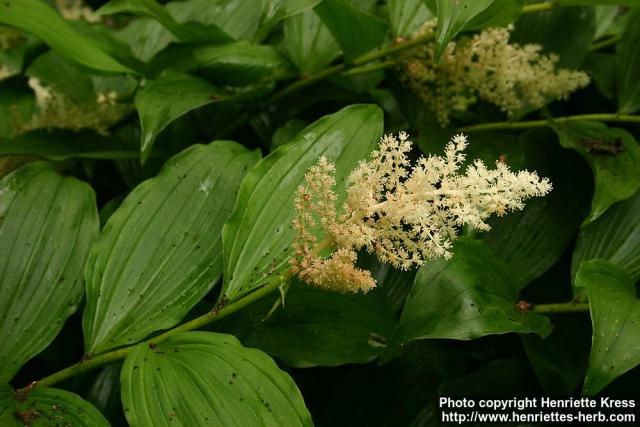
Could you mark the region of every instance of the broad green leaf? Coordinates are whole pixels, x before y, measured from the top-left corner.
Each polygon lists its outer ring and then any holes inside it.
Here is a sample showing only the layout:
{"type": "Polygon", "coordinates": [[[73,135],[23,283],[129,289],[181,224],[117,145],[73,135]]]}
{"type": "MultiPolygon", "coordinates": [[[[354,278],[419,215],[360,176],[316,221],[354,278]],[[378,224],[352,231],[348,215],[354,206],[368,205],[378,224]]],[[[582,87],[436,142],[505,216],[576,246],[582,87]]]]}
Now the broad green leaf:
{"type": "Polygon", "coordinates": [[[140,155],[138,150],[123,142],[112,137],[102,137],[90,132],[75,133],[57,130],[58,131],[37,130],[9,139],[0,138],[0,156],[9,155],[19,155],[34,156],[53,161],[58,161],[73,158],[114,159],[133,158],[138,159],[140,155]]]}
{"type": "Polygon", "coordinates": [[[365,265],[365,268],[369,269],[372,273],[377,282],[378,289],[374,292],[383,296],[388,306],[396,313],[400,313],[403,307],[415,279],[416,270],[403,271],[394,268],[388,264],[383,264],[376,260],[372,266],[365,265]]]}
{"type": "Polygon", "coordinates": [[[27,394],[25,398],[14,395],[8,407],[0,412],[0,424],[4,427],[16,427],[31,426],[35,427],[56,426],[95,427],[110,427],[109,423],[101,413],[93,406],[74,393],[54,388],[44,388],[36,387],[27,394]]]}
{"type": "Polygon", "coordinates": [[[518,295],[517,281],[511,275],[508,265],[494,257],[484,243],[461,237],[454,247],[454,256],[450,261],[440,260],[429,262],[420,268],[408,297],[398,325],[389,345],[391,352],[411,341],[419,339],[446,339],[469,340],[492,334],[502,334],[511,332],[524,333],[536,333],[544,337],[551,332],[551,324],[547,318],[530,312],[522,312],[516,306],[518,295]]]}
{"type": "Polygon", "coordinates": [[[224,42],[232,40],[231,37],[215,25],[204,25],[196,21],[181,23],[176,22],[167,9],[153,0],[111,0],[97,11],[97,15],[107,15],[119,13],[129,13],[152,18],[159,22],[179,40],[187,43],[208,42],[224,42]]]}
{"type": "Polygon", "coordinates": [[[559,7],[551,10],[525,14],[515,23],[515,29],[512,34],[511,41],[522,45],[532,43],[542,45],[544,53],[556,53],[559,57],[556,67],[575,69],[580,67],[590,49],[595,31],[595,15],[592,7],[559,7]]]}
{"type": "Polygon", "coordinates": [[[185,45],[171,47],[160,54],[152,61],[151,69],[163,69],[169,67],[173,70],[184,72],[194,72],[217,85],[241,86],[258,83],[263,80],[277,80],[291,71],[291,65],[273,46],[252,45],[245,41],[218,45],[197,46],[185,45]]]}
{"type": "Polygon", "coordinates": [[[422,0],[389,0],[387,5],[388,9],[391,31],[394,36],[398,37],[406,37],[410,36],[422,26],[426,21],[434,17],[422,0]]]}
{"type": "Polygon", "coordinates": [[[323,0],[314,10],[322,20],[341,47],[347,61],[351,61],[357,57],[379,46],[385,39],[387,35],[386,23],[375,16],[359,9],[354,5],[345,0],[323,0]]]}
{"type": "Polygon", "coordinates": [[[583,70],[588,73],[599,92],[606,98],[610,100],[614,99],[616,91],[615,87],[616,73],[615,55],[610,53],[594,52],[590,52],[586,58],[583,66],[583,70]]]}
{"type": "MultiPolygon", "coordinates": [[[[486,242],[496,256],[508,264],[516,282],[523,287],[550,268],[561,256],[569,244],[573,241],[583,219],[584,213],[589,204],[589,186],[584,184],[590,179],[589,170],[579,156],[558,146],[552,132],[545,129],[536,129],[525,133],[516,141],[512,141],[503,136],[505,153],[509,150],[520,151],[505,155],[505,160],[515,170],[522,169],[535,170],[540,176],[549,178],[553,185],[551,193],[545,196],[528,200],[523,210],[489,220],[492,230],[477,236],[486,242]],[[518,159],[517,155],[522,155],[522,160],[518,159]]],[[[488,145],[481,139],[471,144],[470,152],[475,144],[484,147],[488,145]]],[[[496,161],[498,156],[494,155],[493,159],[485,158],[487,163],[496,161]]],[[[469,152],[468,159],[476,158],[469,152]]]]}
{"type": "Polygon", "coordinates": [[[345,194],[344,181],[349,172],[372,151],[383,131],[383,112],[375,105],[352,105],[314,122],[289,143],[277,149],[257,164],[242,182],[234,212],[224,227],[223,238],[225,266],[224,286],[221,298],[230,302],[266,284],[272,275],[281,272],[289,266],[288,261],[294,251],[291,246],[295,233],[291,226],[295,211],[294,205],[295,191],[302,182],[307,171],[322,155],[336,164],[336,191],[341,195],[345,194]]]}
{"type": "Polygon", "coordinates": [[[623,129],[617,128],[608,128],[605,124],[597,122],[575,122],[553,126],[559,137],[560,144],[565,148],[573,149],[586,159],[593,171],[595,183],[595,188],[589,216],[585,220],[585,224],[594,220],[604,213],[612,204],[630,197],[640,188],[640,147],[632,135],[623,129]]]}
{"type": "Polygon", "coordinates": [[[296,14],[301,13],[312,8],[322,1],[320,0],[261,0],[261,15],[258,29],[254,37],[254,42],[258,42],[264,39],[279,22],[287,18],[296,14]]]}
{"type": "Polygon", "coordinates": [[[146,81],[135,97],[135,105],[139,115],[142,129],[140,149],[143,161],[147,159],[158,135],[169,123],[192,110],[217,101],[222,97],[222,91],[204,80],[183,73],[167,72],[155,79],[146,81]]]}
{"type": "Polygon", "coordinates": [[[309,10],[293,16],[284,21],[284,46],[289,58],[295,64],[302,75],[311,75],[321,70],[335,59],[341,54],[341,49],[337,42],[327,27],[313,10],[309,10]]]}
{"type": "Polygon", "coordinates": [[[521,16],[523,8],[524,0],[494,0],[490,6],[472,19],[469,22],[465,27],[465,30],[474,29],[482,29],[492,27],[496,27],[505,26],[515,21],[521,16]]]}
{"type": "Polygon", "coordinates": [[[64,178],[55,173],[46,163],[31,163],[4,177],[0,183],[0,343],[0,382],[8,381],[24,363],[44,349],[55,337],[61,329],[65,321],[76,309],[83,295],[82,271],[91,243],[98,231],[98,216],[94,193],[88,185],[70,177],[64,178]]]}
{"type": "Polygon", "coordinates": [[[259,28],[265,2],[261,2],[264,6],[259,6],[257,2],[249,1],[207,0],[187,0],[185,1],[175,1],[168,3],[166,7],[175,19],[179,22],[196,21],[206,25],[215,25],[235,39],[243,39],[252,42],[259,28]]]}
{"type": "Polygon", "coordinates": [[[151,348],[145,344],[141,344],[126,358],[121,375],[122,399],[127,419],[131,426],[198,426],[202,425],[273,426],[312,426],[312,420],[301,395],[292,379],[284,372],[280,370],[270,357],[258,350],[243,347],[236,338],[230,335],[207,332],[188,332],[177,334],[151,348]]]}
{"type": "Polygon", "coordinates": [[[281,146],[289,142],[309,124],[305,121],[300,119],[295,118],[288,121],[277,129],[275,131],[272,136],[270,147],[272,151],[281,146]]]}
{"type": "Polygon", "coordinates": [[[216,284],[222,272],[221,229],[233,208],[237,189],[248,168],[257,161],[258,155],[231,141],[220,141],[207,145],[192,146],[168,161],[158,176],[144,182],[133,190],[109,219],[100,237],[92,248],[86,267],[87,301],[83,322],[86,350],[93,353],[136,342],[153,332],[173,326],[216,284]]]}
{"type": "Polygon", "coordinates": [[[156,54],[164,49],[171,43],[178,41],[169,31],[154,19],[144,17],[131,20],[127,26],[121,29],[114,31],[113,35],[116,39],[125,43],[129,46],[133,56],[139,60],[146,63],[152,59],[156,54]]]}
{"type": "Polygon", "coordinates": [[[603,5],[628,6],[638,6],[637,0],[556,0],[559,7],[560,6],[579,6],[584,5],[588,6],[603,5]]]}
{"type": "Polygon", "coordinates": [[[92,40],[80,34],[65,21],[51,6],[40,0],[3,0],[0,4],[0,24],[12,26],[31,34],[37,37],[59,53],[67,58],[87,67],[97,70],[110,72],[135,73],[135,71],[122,64],[104,51],[92,40]]]}
{"type": "Polygon", "coordinates": [[[1,383],[0,384],[0,413],[2,413],[7,406],[11,403],[11,400],[13,395],[12,391],[12,387],[7,384],[1,383]]]}
{"type": "Polygon", "coordinates": [[[542,338],[536,335],[530,334],[520,336],[532,368],[546,395],[565,396],[573,395],[579,388],[583,380],[586,369],[590,342],[590,328],[589,319],[581,313],[570,314],[562,313],[555,318],[553,331],[548,337],[542,338]]]}
{"type": "Polygon", "coordinates": [[[606,35],[612,35],[610,30],[615,28],[613,24],[620,16],[620,11],[619,7],[614,5],[608,6],[597,6],[594,8],[595,16],[595,27],[594,40],[597,40],[606,35]]]}
{"type": "Polygon", "coordinates": [[[617,46],[616,58],[615,62],[616,66],[616,83],[618,99],[618,111],[621,113],[632,113],[640,109],[640,53],[638,47],[640,43],[640,25],[638,25],[640,18],[640,7],[630,12],[629,22],[623,35],[621,40],[617,46]]]}
{"type": "Polygon", "coordinates": [[[435,59],[438,60],[446,48],[448,44],[472,19],[491,6],[494,0],[437,0],[437,13],[438,21],[436,35],[436,50],[435,59]]]}
{"type": "Polygon", "coordinates": [[[605,260],[593,260],[582,263],[576,277],[576,285],[587,289],[590,305],[591,318],[593,327],[591,354],[582,393],[590,396],[598,393],[608,384],[616,378],[640,364],[640,302],[636,297],[636,287],[630,276],[619,267],[605,260]]]}
{"type": "Polygon", "coordinates": [[[126,421],[122,407],[120,396],[120,374],[123,363],[115,363],[106,366],[96,374],[94,379],[85,397],[88,402],[93,405],[111,421],[112,425],[117,426],[122,426],[126,425],[126,421]]]}
{"type": "Polygon", "coordinates": [[[572,260],[572,278],[576,274],[582,262],[594,259],[602,259],[607,260],[626,271],[634,281],[640,279],[640,191],[631,198],[613,205],[600,217],[580,230],[572,260]]]}
{"type": "Polygon", "coordinates": [[[318,366],[335,366],[351,363],[365,363],[374,359],[382,352],[384,344],[391,333],[395,324],[395,316],[383,299],[374,294],[364,295],[346,295],[323,291],[294,280],[285,299],[285,305],[267,319],[263,320],[278,296],[267,298],[214,325],[215,329],[230,333],[239,338],[245,346],[256,347],[294,367],[300,368],[318,366]]]}

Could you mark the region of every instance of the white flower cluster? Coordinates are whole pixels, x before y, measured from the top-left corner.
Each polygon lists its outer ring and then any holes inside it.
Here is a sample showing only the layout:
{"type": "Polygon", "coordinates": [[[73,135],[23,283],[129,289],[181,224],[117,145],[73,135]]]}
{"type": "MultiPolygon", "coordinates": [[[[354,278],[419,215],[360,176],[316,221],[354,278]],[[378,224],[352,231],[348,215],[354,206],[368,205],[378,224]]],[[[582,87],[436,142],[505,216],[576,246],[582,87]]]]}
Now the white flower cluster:
{"type": "Polygon", "coordinates": [[[38,78],[29,78],[28,83],[36,96],[36,110],[30,120],[24,123],[16,118],[14,125],[16,133],[22,133],[33,129],[50,128],[70,129],[76,131],[83,129],[92,129],[102,134],[108,133],[108,128],[119,121],[126,114],[132,109],[130,105],[117,102],[117,94],[114,92],[98,93],[95,100],[84,102],[77,102],[51,87],[45,86],[38,78]]]}
{"type": "Polygon", "coordinates": [[[92,8],[86,5],[83,0],[55,0],[55,4],[62,17],[68,20],[83,20],[89,23],[95,23],[100,22],[100,17],[96,15],[92,8]]]}
{"type": "MultiPolygon", "coordinates": [[[[559,58],[556,54],[545,55],[541,53],[542,47],[536,44],[517,45],[509,43],[512,26],[505,28],[489,28],[471,37],[449,43],[439,63],[434,65],[435,42],[413,49],[401,66],[401,79],[431,107],[440,123],[446,126],[453,111],[465,111],[478,97],[498,106],[510,116],[540,108],[552,99],[566,99],[572,92],[589,84],[589,77],[583,72],[563,69],[555,70],[559,58]]],[[[435,33],[436,21],[426,22],[416,35],[426,35],[435,33]]]]}
{"type": "Polygon", "coordinates": [[[446,145],[444,156],[421,157],[412,169],[408,155],[412,145],[406,133],[402,132],[398,136],[386,135],[381,140],[379,149],[373,152],[369,161],[363,161],[349,176],[346,200],[341,215],[336,215],[333,171],[334,167],[323,158],[306,175],[305,185],[299,187],[296,202],[298,214],[293,224],[299,235],[295,244],[296,256],[292,261],[296,274],[308,283],[339,291],[367,291],[375,286],[375,281],[368,272],[354,267],[357,251],[364,248],[382,261],[404,270],[423,264],[425,260],[437,257],[449,258],[451,246],[461,226],[467,224],[483,232],[490,228],[486,221],[492,214],[503,215],[509,211],[522,209],[527,198],[547,195],[552,187],[548,179],[540,179],[535,172],[521,171],[514,173],[502,162],[496,162],[496,169],[488,169],[481,160],[475,160],[460,174],[467,142],[465,135],[457,135],[446,145]],[[330,258],[322,259],[314,250],[319,232],[338,250],[330,258]]]}

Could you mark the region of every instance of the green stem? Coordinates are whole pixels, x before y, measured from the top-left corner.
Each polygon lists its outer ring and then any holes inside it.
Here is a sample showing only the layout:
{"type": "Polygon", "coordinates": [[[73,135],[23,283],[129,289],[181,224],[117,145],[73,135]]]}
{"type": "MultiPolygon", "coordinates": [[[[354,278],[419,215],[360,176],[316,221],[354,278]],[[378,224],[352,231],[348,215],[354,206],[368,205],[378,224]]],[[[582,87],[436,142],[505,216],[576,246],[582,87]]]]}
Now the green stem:
{"type": "MultiPolygon", "coordinates": [[[[331,66],[311,76],[303,76],[298,80],[285,87],[271,96],[270,101],[272,103],[278,102],[286,96],[299,90],[333,76],[346,72],[363,65],[393,55],[434,40],[434,34],[420,35],[362,55],[349,62],[345,62],[331,66]]],[[[557,1],[551,1],[527,5],[522,8],[522,14],[553,9],[559,5],[557,1]]]]}
{"type": "Polygon", "coordinates": [[[590,50],[593,51],[597,50],[616,44],[621,39],[621,35],[615,35],[610,37],[594,43],[590,46],[590,50]]]}
{"type": "Polygon", "coordinates": [[[550,10],[555,8],[561,5],[560,2],[562,0],[553,0],[555,1],[550,1],[525,5],[523,8],[522,13],[528,13],[544,11],[550,10]]]}
{"type": "MultiPolygon", "coordinates": [[[[225,317],[258,300],[277,289],[284,280],[289,280],[292,275],[291,270],[287,270],[283,275],[276,277],[266,285],[228,305],[220,306],[212,311],[171,329],[155,337],[144,342],[148,345],[156,344],[165,340],[178,333],[194,330],[225,317]]],[[[72,377],[81,373],[86,372],[124,358],[140,343],[104,353],[82,361],[37,381],[37,386],[44,387],[50,386],[72,377]]]]}
{"type": "Polygon", "coordinates": [[[393,66],[397,63],[396,60],[389,60],[380,62],[369,65],[362,66],[354,68],[344,72],[343,75],[355,75],[364,74],[379,70],[388,68],[393,66]]]}
{"type": "Polygon", "coordinates": [[[549,119],[514,122],[509,121],[488,123],[457,128],[459,132],[466,132],[468,133],[481,131],[502,130],[527,129],[532,128],[553,126],[551,125],[577,121],[586,121],[590,120],[595,121],[618,122],[627,122],[640,123],[640,115],[608,114],[585,114],[549,119]]]}
{"type": "Polygon", "coordinates": [[[273,95],[270,100],[273,103],[282,99],[286,96],[303,88],[328,78],[350,70],[371,62],[382,59],[387,56],[398,53],[433,40],[434,36],[431,34],[420,36],[362,55],[349,63],[345,62],[331,66],[316,74],[309,76],[304,76],[298,80],[287,86],[273,95]]]}
{"type": "Polygon", "coordinates": [[[565,303],[541,304],[537,304],[532,307],[531,311],[542,314],[566,313],[585,312],[589,312],[589,303],[586,303],[570,301],[565,303]]]}
{"type": "MultiPolygon", "coordinates": [[[[275,277],[264,286],[229,304],[219,303],[212,311],[173,328],[144,342],[148,345],[153,345],[162,342],[178,333],[195,330],[229,315],[255,302],[278,289],[283,283],[287,283],[294,275],[293,270],[289,269],[282,274],[275,277]]],[[[52,374],[32,384],[21,389],[25,393],[35,385],[42,387],[51,386],[81,373],[95,369],[117,360],[123,359],[137,347],[140,343],[118,349],[89,358],[52,374]]],[[[332,241],[326,237],[314,248],[313,253],[317,255],[332,245],[332,241]]]]}

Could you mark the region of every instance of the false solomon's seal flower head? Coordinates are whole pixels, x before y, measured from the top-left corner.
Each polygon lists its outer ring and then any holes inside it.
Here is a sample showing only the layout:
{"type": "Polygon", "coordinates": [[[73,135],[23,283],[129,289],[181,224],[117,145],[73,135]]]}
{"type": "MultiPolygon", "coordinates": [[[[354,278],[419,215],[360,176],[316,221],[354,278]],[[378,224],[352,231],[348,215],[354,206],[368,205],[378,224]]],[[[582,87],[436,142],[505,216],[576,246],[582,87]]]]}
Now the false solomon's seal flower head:
{"type": "Polygon", "coordinates": [[[369,160],[361,162],[350,174],[347,181],[346,198],[339,211],[336,206],[337,196],[333,189],[335,182],[335,167],[323,157],[307,172],[303,185],[298,187],[295,202],[297,214],[293,222],[297,235],[294,245],[296,253],[291,261],[295,274],[307,283],[330,290],[341,292],[366,292],[375,287],[375,280],[368,271],[355,267],[357,251],[364,249],[382,261],[403,270],[420,266],[427,260],[438,257],[450,258],[452,244],[462,226],[466,225],[485,232],[491,228],[486,221],[493,214],[501,216],[510,211],[523,209],[525,200],[546,195],[553,187],[547,178],[539,178],[535,172],[524,171],[512,172],[504,162],[497,161],[494,168],[490,169],[480,160],[474,160],[462,171],[468,139],[463,135],[455,135],[445,147],[444,155],[421,157],[413,166],[408,157],[412,145],[406,133],[402,132],[397,136],[387,135],[381,138],[378,150],[372,152],[369,160]],[[336,249],[330,257],[324,259],[320,253],[329,246],[336,249]]]}

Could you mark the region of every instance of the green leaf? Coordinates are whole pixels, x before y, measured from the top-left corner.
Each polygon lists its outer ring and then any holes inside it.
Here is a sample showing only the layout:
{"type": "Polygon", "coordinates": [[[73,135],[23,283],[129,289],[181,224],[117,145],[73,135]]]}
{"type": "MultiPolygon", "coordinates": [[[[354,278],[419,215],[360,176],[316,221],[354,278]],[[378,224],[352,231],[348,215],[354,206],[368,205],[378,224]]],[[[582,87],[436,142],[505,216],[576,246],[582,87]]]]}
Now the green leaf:
{"type": "Polygon", "coordinates": [[[167,4],[167,8],[177,22],[196,21],[206,25],[215,25],[235,39],[243,39],[249,41],[253,41],[259,27],[265,3],[261,2],[263,6],[257,6],[256,2],[217,0],[188,0],[184,1],[174,1],[167,4]]]}
{"type": "Polygon", "coordinates": [[[135,99],[135,105],[140,117],[142,131],[140,148],[143,162],[147,159],[158,135],[168,124],[190,111],[208,104],[218,101],[221,97],[222,91],[205,80],[181,73],[173,72],[166,72],[155,79],[146,81],[144,85],[137,93],[135,99]]]}
{"type": "Polygon", "coordinates": [[[379,46],[385,39],[387,35],[387,27],[385,22],[375,16],[365,12],[359,9],[345,0],[323,0],[314,10],[333,35],[342,49],[346,60],[350,61],[363,54],[379,46]]]}
{"type": "Polygon", "coordinates": [[[0,24],[12,26],[34,35],[65,57],[87,67],[97,70],[111,72],[135,73],[135,71],[122,64],[104,51],[92,40],[80,34],[72,27],[52,8],[44,2],[39,0],[3,0],[0,4],[0,24]]]}
{"type": "Polygon", "coordinates": [[[86,348],[87,352],[100,352],[122,345],[135,343],[155,331],[173,326],[216,284],[222,272],[221,230],[233,207],[238,186],[246,171],[258,158],[257,152],[250,152],[238,144],[230,141],[218,141],[206,146],[194,145],[168,161],[158,176],[144,182],[134,189],[108,221],[99,239],[92,248],[86,267],[87,299],[83,322],[86,348]]]}
{"type": "Polygon", "coordinates": [[[583,395],[595,395],[616,378],[640,364],[640,353],[638,345],[640,341],[640,302],[636,297],[636,291],[634,283],[626,272],[619,267],[605,260],[593,260],[582,263],[576,277],[576,285],[587,289],[590,303],[590,308],[593,330],[591,354],[583,388],[583,395]]]}
{"type": "Polygon", "coordinates": [[[1,383],[0,384],[0,414],[4,411],[7,406],[11,404],[11,400],[13,395],[12,391],[12,387],[7,384],[1,383]]]}
{"type": "Polygon", "coordinates": [[[153,61],[150,68],[157,69],[171,68],[181,72],[194,72],[217,85],[241,86],[258,83],[262,80],[275,80],[291,72],[291,65],[275,47],[252,45],[245,41],[219,45],[195,46],[174,46],[162,52],[153,61]]]}
{"type": "Polygon", "coordinates": [[[437,0],[437,13],[438,21],[436,35],[436,49],[435,60],[438,60],[446,48],[448,44],[472,19],[491,6],[494,0],[437,0]]]}
{"type": "Polygon", "coordinates": [[[114,363],[106,366],[97,373],[88,391],[85,396],[86,400],[93,405],[110,420],[113,425],[118,426],[122,426],[126,425],[126,421],[122,407],[120,396],[120,374],[123,363],[114,363]]]}
{"type": "Polygon", "coordinates": [[[607,99],[612,100],[615,96],[615,84],[616,86],[615,77],[617,71],[615,61],[615,57],[612,53],[590,52],[586,58],[583,66],[583,70],[588,73],[599,92],[607,99]]]}
{"type": "Polygon", "coordinates": [[[320,0],[263,0],[261,3],[261,14],[259,26],[254,38],[254,42],[258,42],[264,39],[279,22],[287,18],[296,14],[301,13],[312,8],[322,1],[320,0]]]}
{"type": "Polygon", "coordinates": [[[589,216],[585,220],[585,224],[594,220],[604,213],[612,204],[630,197],[640,188],[640,148],[632,135],[623,129],[617,128],[608,128],[605,124],[598,122],[574,122],[553,126],[559,137],[560,144],[565,148],[573,149],[586,159],[593,171],[595,182],[595,189],[589,216]]]}
{"type": "Polygon", "coordinates": [[[89,403],[74,393],[54,388],[44,388],[36,387],[24,397],[14,395],[9,405],[0,412],[0,423],[3,427],[46,426],[58,425],[62,426],[93,427],[110,427],[109,423],[101,413],[89,403]]]}
{"type": "Polygon", "coordinates": [[[24,363],[44,349],[60,331],[65,321],[76,309],[83,295],[81,277],[84,264],[91,243],[98,231],[98,216],[94,193],[88,185],[73,178],[62,178],[45,163],[32,163],[4,177],[0,183],[0,286],[0,370],[0,382],[8,381],[24,363]]]}
{"type": "Polygon", "coordinates": [[[302,131],[289,143],[277,149],[257,164],[242,182],[234,212],[223,228],[223,241],[225,265],[224,286],[221,298],[231,302],[266,284],[272,274],[277,274],[288,267],[288,261],[293,253],[291,245],[296,232],[290,226],[295,214],[294,201],[296,188],[301,184],[308,169],[318,162],[319,157],[324,156],[336,165],[337,194],[345,196],[344,181],[349,172],[374,148],[383,130],[383,112],[375,105],[353,105],[318,120],[302,131]]]}
{"type": "Polygon", "coordinates": [[[590,342],[590,328],[589,319],[581,313],[570,314],[560,313],[557,318],[552,333],[544,339],[534,334],[521,335],[521,339],[533,370],[546,395],[561,396],[568,396],[573,395],[582,383],[586,369],[590,342]]]}
{"type": "Polygon", "coordinates": [[[177,334],[151,348],[145,344],[141,344],[126,358],[121,375],[122,399],[127,419],[131,426],[214,425],[265,426],[312,426],[311,416],[305,407],[303,399],[293,380],[274,363],[272,359],[260,351],[243,347],[234,336],[207,332],[188,332],[177,334]]]}
{"type": "Polygon", "coordinates": [[[442,338],[446,339],[469,340],[492,334],[502,334],[511,332],[526,333],[536,333],[544,337],[551,332],[551,324],[547,318],[530,312],[522,312],[516,306],[518,295],[517,281],[511,275],[507,264],[495,258],[484,243],[462,237],[455,245],[453,258],[449,261],[441,260],[429,262],[420,268],[408,297],[398,325],[389,345],[391,351],[413,340],[442,338]]]}
{"type": "MultiPolygon", "coordinates": [[[[505,155],[505,161],[510,164],[517,163],[511,168],[534,170],[542,177],[548,177],[554,186],[550,194],[527,201],[525,208],[521,211],[511,212],[504,217],[492,218],[489,223],[493,229],[478,236],[491,247],[496,256],[508,264],[515,280],[523,287],[549,269],[561,256],[567,247],[574,239],[589,203],[589,186],[584,184],[590,179],[590,173],[583,160],[574,153],[564,150],[555,143],[553,133],[545,129],[536,129],[524,133],[516,142],[503,137],[505,154],[509,150],[520,151],[505,155]],[[516,157],[522,155],[522,162],[516,157]]],[[[480,147],[488,146],[484,140],[473,140],[480,147]]],[[[492,159],[486,158],[487,163],[496,161],[498,156],[494,155],[492,159]]],[[[476,158],[471,154],[473,143],[467,158],[476,158]]]]}
{"type": "Polygon", "coordinates": [[[139,158],[140,154],[138,150],[123,142],[112,137],[102,137],[90,132],[75,133],[57,130],[55,131],[37,130],[9,139],[0,138],[0,156],[9,155],[19,155],[34,156],[53,161],[57,161],[74,158],[111,159],[139,158]]]}
{"type": "Polygon", "coordinates": [[[615,62],[616,66],[616,81],[618,100],[618,111],[623,114],[626,113],[632,113],[640,109],[640,67],[640,53],[638,47],[640,43],[640,25],[637,25],[640,19],[640,8],[636,8],[630,12],[629,22],[619,44],[618,42],[615,62]]]}
{"type": "Polygon", "coordinates": [[[579,68],[589,52],[595,31],[595,15],[592,7],[559,7],[551,10],[525,14],[515,23],[515,29],[512,33],[511,41],[520,44],[534,43],[542,45],[544,53],[554,53],[560,56],[556,67],[574,69],[579,68]]]}
{"type": "Polygon", "coordinates": [[[311,75],[321,70],[335,59],[341,54],[341,49],[337,42],[327,27],[313,10],[309,10],[288,18],[284,23],[284,43],[285,49],[289,57],[303,75],[311,75]]]}
{"type": "Polygon", "coordinates": [[[472,19],[465,27],[465,30],[474,29],[481,29],[493,27],[505,26],[515,21],[521,16],[523,8],[523,0],[494,0],[490,6],[472,19]]]}
{"type": "Polygon", "coordinates": [[[585,5],[589,6],[600,5],[631,6],[637,6],[637,0],[556,0],[559,7],[560,6],[576,6],[585,5]]]}
{"type": "Polygon", "coordinates": [[[410,36],[423,25],[427,21],[433,17],[433,15],[426,6],[423,0],[389,0],[387,5],[388,9],[391,31],[394,36],[406,37],[410,36]]]}
{"type": "Polygon", "coordinates": [[[129,13],[152,18],[159,22],[179,40],[187,43],[210,42],[224,42],[232,40],[231,37],[215,25],[204,25],[196,21],[181,23],[176,22],[167,9],[153,0],[111,0],[96,12],[99,15],[107,15],[119,13],[129,13]]]}
{"type": "Polygon", "coordinates": [[[577,241],[572,260],[572,276],[574,278],[583,260],[602,259],[607,260],[626,271],[634,281],[640,279],[640,220],[640,192],[629,199],[614,205],[610,208],[599,218],[581,229],[577,241]]]}
{"type": "Polygon", "coordinates": [[[121,29],[114,31],[113,35],[116,39],[125,43],[129,46],[134,57],[141,61],[146,62],[150,61],[156,54],[164,49],[171,43],[178,41],[175,37],[159,23],[151,18],[139,18],[131,20],[127,26],[121,29]]]}
{"type": "Polygon", "coordinates": [[[274,303],[273,298],[266,298],[250,306],[233,316],[215,324],[215,329],[234,334],[248,347],[256,347],[281,360],[290,366],[300,368],[318,366],[335,366],[351,363],[366,363],[376,358],[382,351],[384,343],[391,333],[395,324],[395,316],[383,299],[374,294],[364,295],[346,295],[323,291],[312,287],[301,282],[295,281],[286,295],[285,305],[266,320],[263,319],[274,303]]]}

